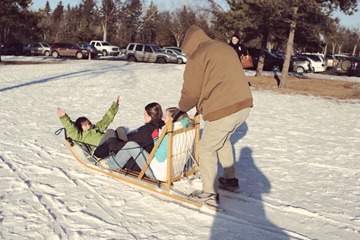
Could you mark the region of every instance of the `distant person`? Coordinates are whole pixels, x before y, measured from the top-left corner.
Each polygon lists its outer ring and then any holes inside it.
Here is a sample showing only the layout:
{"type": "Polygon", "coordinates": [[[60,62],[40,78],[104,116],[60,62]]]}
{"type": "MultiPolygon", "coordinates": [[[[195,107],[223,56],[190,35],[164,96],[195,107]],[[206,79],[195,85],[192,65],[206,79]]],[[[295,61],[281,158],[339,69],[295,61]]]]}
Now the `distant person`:
{"type": "Polygon", "coordinates": [[[203,184],[201,191],[195,191],[189,195],[189,199],[198,200],[206,204],[215,206],[219,203],[218,184],[216,180],[218,169],[218,161],[220,162],[224,170],[223,176],[219,178],[219,187],[233,191],[239,188],[231,142],[230,137],[241,124],[246,120],[253,105],[253,100],[251,92],[242,67],[237,55],[231,47],[225,43],[211,39],[203,30],[193,24],[187,31],[181,48],[185,54],[189,57],[183,75],[184,80],[180,100],[178,104],[179,110],[172,115],[176,118],[182,112],[186,112],[195,107],[202,116],[204,120],[204,124],[202,136],[199,145],[199,155],[200,173],[203,184]]]}
{"type": "Polygon", "coordinates": [[[239,35],[235,34],[233,34],[229,44],[237,53],[239,60],[241,56],[247,56],[248,54],[247,47],[246,49],[245,45],[241,44],[239,40],[240,40],[239,35]]]}

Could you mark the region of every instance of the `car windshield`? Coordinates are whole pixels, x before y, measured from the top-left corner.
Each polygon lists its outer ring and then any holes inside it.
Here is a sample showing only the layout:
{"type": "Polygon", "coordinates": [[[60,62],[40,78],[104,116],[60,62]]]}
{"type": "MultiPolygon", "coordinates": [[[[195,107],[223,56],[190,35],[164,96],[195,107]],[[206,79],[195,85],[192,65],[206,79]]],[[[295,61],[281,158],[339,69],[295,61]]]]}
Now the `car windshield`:
{"type": "Polygon", "coordinates": [[[112,45],[108,42],[102,42],[102,45],[105,46],[109,46],[112,45]]]}
{"type": "Polygon", "coordinates": [[[46,47],[50,48],[51,46],[47,43],[40,43],[45,47],[46,47]]]}

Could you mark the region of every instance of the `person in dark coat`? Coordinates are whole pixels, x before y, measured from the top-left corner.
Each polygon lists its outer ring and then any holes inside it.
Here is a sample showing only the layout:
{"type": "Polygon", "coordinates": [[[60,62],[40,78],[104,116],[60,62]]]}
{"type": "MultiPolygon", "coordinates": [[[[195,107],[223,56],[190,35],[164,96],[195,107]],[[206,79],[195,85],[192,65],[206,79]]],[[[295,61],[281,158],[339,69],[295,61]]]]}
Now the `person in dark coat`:
{"type": "Polygon", "coordinates": [[[247,56],[248,54],[246,47],[242,44],[240,43],[239,39],[239,35],[235,34],[234,33],[229,44],[232,48],[233,47],[237,54],[240,60],[241,55],[242,56],[247,56]]]}

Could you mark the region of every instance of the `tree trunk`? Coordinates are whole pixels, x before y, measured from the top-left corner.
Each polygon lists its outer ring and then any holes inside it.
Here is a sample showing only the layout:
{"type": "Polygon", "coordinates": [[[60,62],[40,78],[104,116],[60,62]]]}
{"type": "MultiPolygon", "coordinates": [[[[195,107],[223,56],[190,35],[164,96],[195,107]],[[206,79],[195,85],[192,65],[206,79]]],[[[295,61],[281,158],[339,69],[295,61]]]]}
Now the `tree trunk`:
{"type": "Polygon", "coordinates": [[[261,51],[258,62],[258,65],[257,65],[255,77],[260,77],[262,76],[263,66],[264,68],[265,53],[264,51],[267,47],[269,33],[266,30],[263,34],[262,38],[261,47],[261,51]]]}
{"type": "MultiPolygon", "coordinates": [[[[295,33],[296,24],[296,20],[292,20],[290,24],[290,28],[289,37],[287,44],[287,46],[285,60],[282,71],[281,82],[280,80],[279,88],[285,88],[286,86],[286,81],[289,69],[291,57],[293,50],[294,37],[295,33]]],[[[296,7],[294,7],[294,19],[297,19],[297,12],[298,8],[296,7]]]]}
{"type": "Polygon", "coordinates": [[[332,43],[332,53],[335,54],[336,44],[337,43],[332,43]]]}
{"type": "Polygon", "coordinates": [[[325,57],[327,53],[328,44],[326,43],[324,47],[324,48],[323,52],[324,56],[325,57]]]}
{"type": "Polygon", "coordinates": [[[356,55],[357,44],[356,46],[355,44],[352,55],[356,55]]]}

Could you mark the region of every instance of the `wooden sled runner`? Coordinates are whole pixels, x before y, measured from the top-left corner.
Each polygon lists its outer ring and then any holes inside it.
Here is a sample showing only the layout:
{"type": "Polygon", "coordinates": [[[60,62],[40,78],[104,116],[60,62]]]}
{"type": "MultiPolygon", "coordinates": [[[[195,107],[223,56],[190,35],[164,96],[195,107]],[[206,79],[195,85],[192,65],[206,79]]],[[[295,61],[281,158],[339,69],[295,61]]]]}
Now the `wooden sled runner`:
{"type": "MultiPolygon", "coordinates": [[[[199,162],[198,155],[198,145],[200,137],[200,115],[194,116],[195,124],[185,128],[175,129],[172,117],[164,127],[159,137],[159,138],[149,156],[147,159],[147,164],[145,164],[140,173],[125,169],[115,171],[102,168],[98,165],[98,160],[87,151],[80,145],[70,139],[66,139],[66,145],[75,159],[88,168],[114,178],[134,185],[150,191],[167,197],[182,203],[190,205],[197,208],[201,208],[205,205],[201,203],[195,202],[188,199],[186,194],[173,188],[174,183],[188,176],[193,175],[199,171],[198,167],[199,162]],[[158,149],[166,134],[168,137],[167,149],[166,170],[165,178],[154,180],[146,176],[145,172],[149,166],[152,166],[152,161],[157,161],[154,158],[156,150],[158,149]]],[[[208,208],[212,209],[212,207],[206,206],[208,208]]]]}

